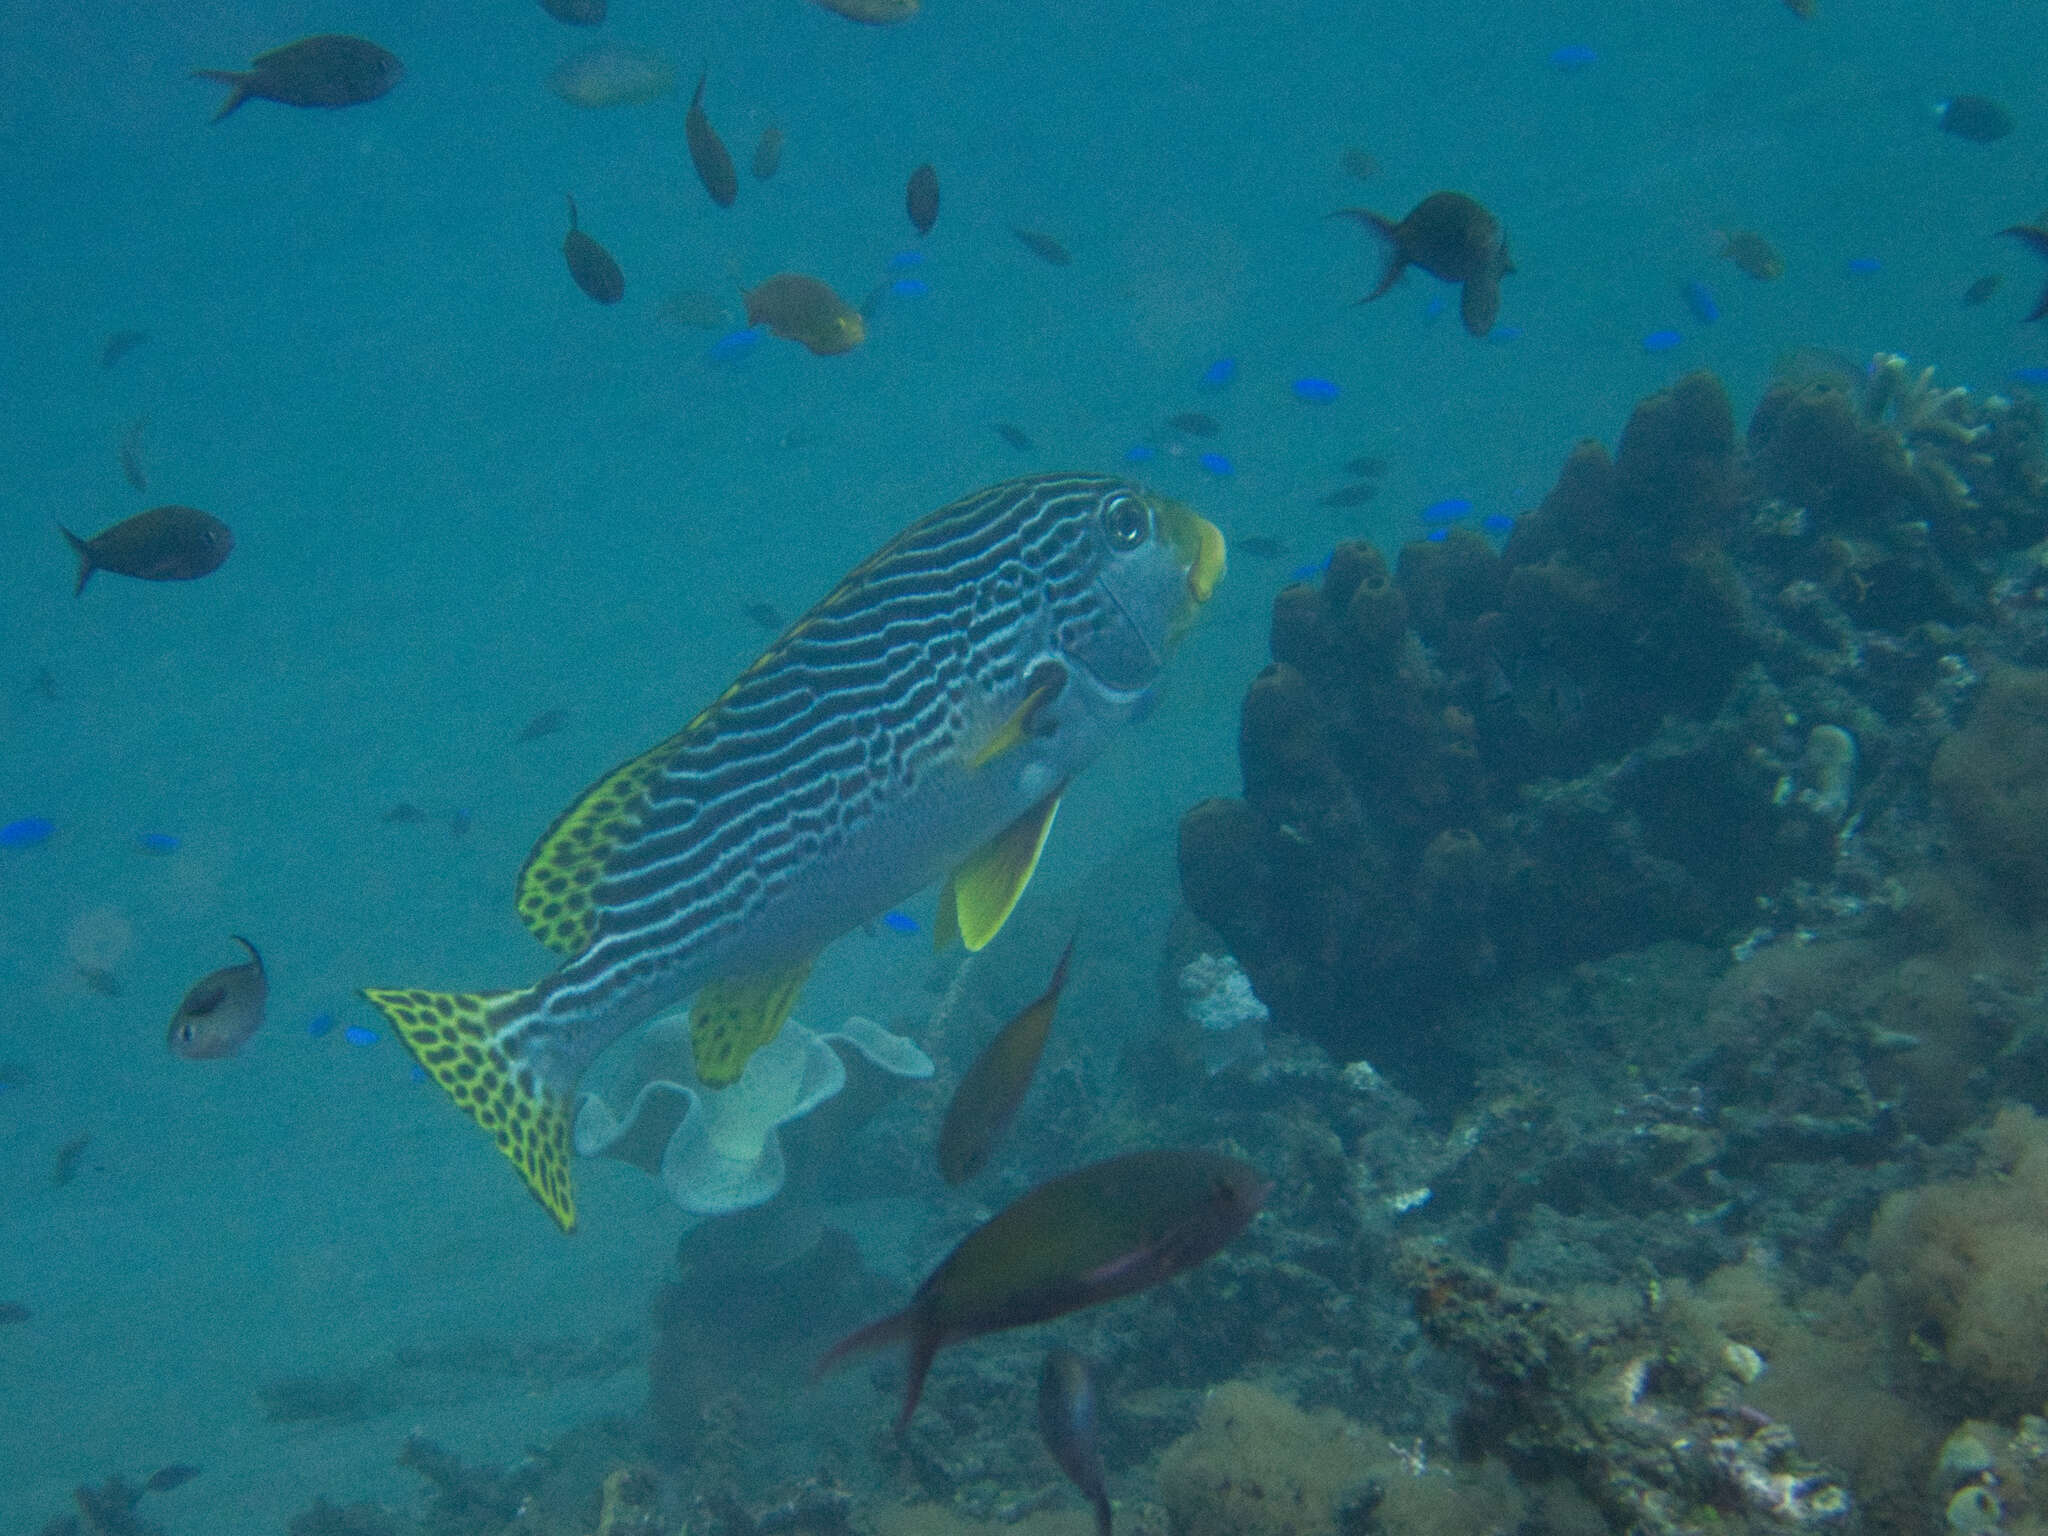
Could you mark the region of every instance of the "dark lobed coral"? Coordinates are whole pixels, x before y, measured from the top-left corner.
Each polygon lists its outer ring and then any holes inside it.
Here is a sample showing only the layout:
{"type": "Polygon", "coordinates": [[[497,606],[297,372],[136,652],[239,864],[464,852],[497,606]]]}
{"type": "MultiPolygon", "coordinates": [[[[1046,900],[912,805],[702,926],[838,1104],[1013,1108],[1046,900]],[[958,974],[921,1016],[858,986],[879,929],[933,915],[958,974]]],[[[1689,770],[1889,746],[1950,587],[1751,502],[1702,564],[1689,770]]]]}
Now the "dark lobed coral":
{"type": "Polygon", "coordinates": [[[1183,819],[1179,854],[1187,902],[1227,940],[1280,1025],[1316,1039],[1341,1058],[1369,1055],[1427,1097],[1460,1081],[1465,1043],[1439,1027],[1443,1005],[1511,979],[1672,939],[1725,944],[1757,924],[1760,904],[1827,885],[1835,902],[1876,896],[1879,872],[1850,837],[1910,821],[1927,795],[1927,767],[1971,681],[1969,630],[2040,604],[2039,562],[2014,552],[2048,529],[2048,486],[2035,407],[1948,391],[1882,357],[1865,385],[1786,381],[1764,398],[1743,444],[1719,383],[1697,373],[1637,407],[1613,456],[1592,442],[1573,451],[1554,489],[1498,550],[1470,530],[1406,546],[1393,570],[1371,545],[1340,545],[1318,585],[1290,585],[1274,600],[1270,665],[1250,687],[1240,721],[1243,797],[1205,801],[1183,819]]]}

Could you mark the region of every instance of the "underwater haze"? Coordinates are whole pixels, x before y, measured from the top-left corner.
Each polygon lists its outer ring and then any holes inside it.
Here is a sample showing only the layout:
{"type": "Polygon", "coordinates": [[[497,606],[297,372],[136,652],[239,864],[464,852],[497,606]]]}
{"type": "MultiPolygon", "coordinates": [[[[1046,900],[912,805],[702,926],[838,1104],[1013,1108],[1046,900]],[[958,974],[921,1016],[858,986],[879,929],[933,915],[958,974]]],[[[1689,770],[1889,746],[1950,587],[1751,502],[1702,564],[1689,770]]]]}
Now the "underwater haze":
{"type": "Polygon", "coordinates": [[[1372,0],[703,0],[703,4],[241,0],[187,7],[10,6],[0,24],[0,194],[14,215],[0,303],[0,566],[0,1405],[0,1529],[51,1533],[975,1536],[999,1526],[1206,1536],[1720,1530],[2034,1531],[2048,1509],[2048,503],[2044,20],[2024,0],[1748,0],[1417,7],[1372,0]],[[957,552],[910,571],[911,618],[860,585],[878,548],[928,515],[994,486],[985,528],[1076,502],[1071,548],[1033,522],[997,579],[957,552]],[[750,739],[811,733],[876,779],[914,761],[886,815],[750,739]],[[521,905],[528,855],[596,902],[573,942],[521,905]],[[574,1232],[521,1152],[575,1109],[574,1232]],[[938,661],[845,681],[915,620],[938,661]],[[1105,575],[1052,619],[1028,610],[1071,560],[1105,575]],[[940,1169],[939,1130],[960,1084],[981,1143],[940,1169]],[[711,1068],[713,990],[746,1033],[729,1083],[711,1068]],[[746,677],[801,715],[712,708],[746,677]],[[816,801],[831,830],[780,834],[766,811],[816,801]],[[836,1341],[891,1349],[818,1377],[836,1341]],[[889,722],[943,685],[953,716],[889,722]]]}

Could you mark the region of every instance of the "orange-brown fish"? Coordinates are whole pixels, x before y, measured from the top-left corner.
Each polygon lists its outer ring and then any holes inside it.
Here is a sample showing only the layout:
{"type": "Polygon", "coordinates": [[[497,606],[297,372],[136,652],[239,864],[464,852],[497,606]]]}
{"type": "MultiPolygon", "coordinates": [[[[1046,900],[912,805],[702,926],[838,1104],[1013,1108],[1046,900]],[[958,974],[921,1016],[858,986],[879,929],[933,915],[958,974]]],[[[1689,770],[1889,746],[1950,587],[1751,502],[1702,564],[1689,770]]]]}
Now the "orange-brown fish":
{"type": "Polygon", "coordinates": [[[1372,302],[1390,290],[1407,266],[1414,265],[1443,281],[1461,285],[1461,319],[1469,334],[1482,337],[1490,331],[1499,310],[1501,278],[1515,271],[1499,220],[1481,204],[1464,194],[1440,191],[1425,198],[1398,223],[1366,208],[1339,209],[1329,217],[1348,217],[1376,231],[1389,245],[1388,261],[1378,284],[1360,303],[1372,302]]]}
{"type": "Polygon", "coordinates": [[[915,14],[919,7],[919,0],[817,0],[821,6],[847,18],[870,25],[884,25],[903,21],[915,14]]]}
{"type": "Polygon", "coordinates": [[[1063,266],[1070,264],[1071,255],[1059,241],[1043,233],[1011,225],[1011,232],[1020,243],[1050,265],[1063,266]]]}
{"type": "Polygon", "coordinates": [[[123,436],[119,451],[119,460],[124,477],[134,490],[144,493],[147,489],[147,477],[143,454],[143,444],[147,423],[147,416],[138,416],[129,426],[123,436]]]}
{"type": "Polygon", "coordinates": [[[232,1055],[263,1025],[268,982],[260,955],[249,941],[236,934],[232,938],[249,953],[249,961],[212,972],[191,987],[171,1018],[166,1041],[171,1052],[188,1060],[215,1059],[232,1055]]]}
{"type": "Polygon", "coordinates": [[[1040,1378],[1037,1403],[1040,1433],[1050,1455],[1088,1500],[1095,1514],[1097,1536],[1111,1536],[1113,1520],[1099,1444],[1099,1413],[1095,1391],[1085,1361],[1071,1349],[1056,1347],[1048,1352],[1040,1378]]]}
{"type": "Polygon", "coordinates": [[[211,573],[223,563],[234,547],[233,535],[226,525],[206,513],[190,507],[170,505],[139,513],[85,540],[60,525],[60,530],[76,552],[79,562],[74,594],[81,594],[97,569],[150,581],[193,580],[211,573]]]}
{"type": "Polygon", "coordinates": [[[755,148],[751,164],[752,175],[758,180],[764,181],[772,178],[779,168],[785,142],[783,132],[777,124],[771,121],[763,130],[755,148]]]}
{"type": "Polygon", "coordinates": [[[1073,947],[1070,939],[1044,992],[1006,1024],[976,1058],[956,1088],[942,1122],[937,1149],[939,1169],[948,1185],[959,1185],[979,1172],[1013,1121],[1035,1074],[1067,975],[1073,947]]]}
{"type": "Polygon", "coordinates": [[[1739,230],[1719,232],[1723,243],[1719,254],[1753,278],[1766,281],[1778,279],[1784,272],[1784,262],[1768,239],[1752,230],[1739,230]]]}
{"type": "Polygon", "coordinates": [[[827,284],[806,275],[789,273],[776,275],[743,294],[748,326],[764,324],[778,337],[799,342],[816,355],[832,355],[850,351],[865,339],[865,322],[827,284]]]}
{"type": "Polygon", "coordinates": [[[686,118],[685,127],[688,152],[699,179],[714,202],[721,207],[732,207],[737,197],[737,175],[732,157],[711,124],[702,107],[707,72],[701,73],[686,118]]]}
{"type": "MultiPolygon", "coordinates": [[[[2039,225],[2016,225],[2000,231],[2000,235],[2018,239],[2038,255],[2048,259],[2048,219],[2039,225]]],[[[2025,317],[2028,322],[2038,320],[2048,315],[2048,286],[2044,288],[2039,300],[2031,312],[2025,317]]]]}
{"type": "Polygon", "coordinates": [[[582,26],[598,26],[604,22],[607,12],[607,0],[540,0],[541,7],[552,17],[567,24],[582,26]]]}
{"type": "Polygon", "coordinates": [[[547,85],[558,97],[580,108],[597,109],[652,101],[668,93],[675,84],[675,71],[670,61],[659,55],[608,44],[592,48],[567,60],[548,76],[547,85]]]}
{"type": "Polygon", "coordinates": [[[929,162],[918,166],[909,177],[906,193],[906,210],[909,220],[920,237],[927,235],[935,223],[939,209],[939,187],[935,171],[929,162]]]}
{"type": "Polygon", "coordinates": [[[302,39],[258,56],[247,71],[195,70],[193,76],[229,85],[231,94],[211,120],[217,124],[250,98],[262,99],[298,107],[340,108],[365,103],[382,97],[404,78],[404,65],[395,55],[369,41],[348,35],[326,34],[302,39]]]}
{"type": "Polygon", "coordinates": [[[965,1238],[919,1287],[906,1309],[858,1330],[831,1348],[817,1366],[820,1375],[853,1355],[906,1340],[908,1379],[897,1427],[908,1425],[936,1351],[949,1344],[1001,1330],[1042,1322],[1081,1308],[1135,1294],[1203,1262],[1232,1241],[1257,1214],[1272,1186],[1249,1164],[1203,1148],[1181,1148],[1127,1153],[1064,1175],[1034,1188],[965,1238]]]}
{"type": "Polygon", "coordinates": [[[616,260],[595,240],[580,230],[577,209],[573,196],[567,196],[570,227],[561,247],[569,272],[578,287],[596,302],[607,305],[619,302],[624,294],[623,274],[616,260]]]}

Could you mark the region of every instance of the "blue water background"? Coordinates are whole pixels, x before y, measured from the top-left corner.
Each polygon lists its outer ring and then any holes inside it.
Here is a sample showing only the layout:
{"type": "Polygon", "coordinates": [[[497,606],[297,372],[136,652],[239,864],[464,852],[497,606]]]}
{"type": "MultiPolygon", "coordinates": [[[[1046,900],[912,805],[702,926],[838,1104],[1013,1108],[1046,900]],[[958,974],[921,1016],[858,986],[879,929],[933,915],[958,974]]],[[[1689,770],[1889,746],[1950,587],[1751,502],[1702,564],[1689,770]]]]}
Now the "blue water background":
{"type": "MultiPolygon", "coordinates": [[[[2036,215],[2048,93],[2013,41],[2038,24],[2022,0],[1833,3],[1805,24],[1768,0],[1688,8],[1532,3],[1465,14],[1395,5],[933,1],[907,26],[864,29],[797,0],[664,7],[618,0],[602,36],[712,67],[706,103],[743,166],[739,206],[713,209],[682,151],[683,101],[579,113],[540,85],[557,61],[595,41],[525,4],[279,4],[9,8],[0,27],[0,199],[10,211],[0,348],[0,569],[0,819],[49,816],[53,839],[0,857],[0,1058],[21,1080],[0,1091],[0,1292],[35,1315],[0,1332],[0,1526],[34,1530],[85,1480],[192,1460],[206,1475],[150,1512],[175,1532],[275,1531],[312,1496],[409,1498],[418,1481],[392,1464],[398,1419],[307,1432],[261,1420],[257,1385],[470,1333],[557,1338],[638,1325],[678,1225],[653,1181],[609,1165],[580,1169],[585,1230],[559,1238],[476,1130],[409,1074],[401,1050],[305,1033],[320,1011],[365,1024],[360,984],[521,985],[547,966],[510,911],[511,881],[533,838],[596,773],[675,730],[759,649],[746,601],[796,613],[911,516],[1023,468],[1113,467],[1176,410],[1216,414],[1232,479],[1165,453],[1144,471],[1226,528],[1286,540],[1280,562],[1240,561],[1175,666],[1161,709],[1075,785],[1027,913],[1118,860],[1139,930],[1171,915],[1173,823],[1197,797],[1236,791],[1235,717],[1281,573],[1343,536],[1412,537],[1421,507],[1458,494],[1484,515],[1533,505],[1576,438],[1614,435],[1635,399],[1695,366],[1719,370],[1745,412],[1782,348],[1897,349],[1983,388],[2045,352],[2019,321],[2044,273],[1992,231],[2036,215]],[[907,243],[903,178],[928,158],[944,188],[920,298],[885,298],[860,351],[826,360],[779,341],[724,369],[703,361],[711,337],[655,318],[666,294],[805,270],[859,301],[907,243]],[[1467,338],[1420,274],[1363,310],[1380,256],[1339,205],[1400,212],[1436,188],[1467,190],[1501,214],[1516,261],[1494,342],[1467,338]],[[404,57],[410,76],[388,100],[337,114],[255,103],[209,128],[219,89],[185,76],[325,28],[368,34],[404,57]],[[166,500],[208,508],[237,532],[228,565],[193,586],[99,578],[76,600],[58,520],[84,533],[166,500]],[[189,1064],[165,1051],[162,1026],[189,981],[237,958],[230,931],[254,938],[272,968],[271,1026],[236,1060],[189,1064]],[[564,191],[627,272],[626,301],[600,310],[563,271],[564,191]],[[80,917],[108,907],[133,929],[115,999],[84,986],[66,950],[80,917]],[[1932,102],[1962,89],[2000,97],[2020,129],[1986,147],[1935,132],[1932,102]],[[1785,256],[1782,281],[1755,283],[1715,256],[1717,227],[1763,230],[1785,256]],[[1390,465],[1371,507],[1318,507],[1344,459],[1371,452],[1390,465]],[[151,494],[131,494],[114,459],[126,423],[147,413],[151,494]],[[761,186],[743,168],[770,116],[789,136],[781,174],[761,186]],[[1009,223],[1053,233],[1075,256],[1055,270],[1016,244],[1009,223]],[[102,339],[131,326],[153,339],[103,373],[102,339]],[[1994,268],[2009,276],[1990,305],[1959,309],[1962,287],[1994,268]],[[90,1133],[75,1181],[51,1186],[54,1149],[90,1133]],[[572,728],[515,748],[519,725],[558,706],[572,728]],[[1304,406],[1288,386],[1305,375],[1339,383],[1340,399],[1304,406]],[[1697,325],[1682,285],[1710,281],[1721,319],[1697,325]],[[1349,143],[1384,167],[1363,185],[1337,171],[1349,143]],[[1241,360],[1225,392],[1195,389],[1218,355],[1241,360]],[[1023,457],[988,426],[1019,423],[1040,451],[1023,457]],[[168,857],[137,850],[143,828],[183,840],[168,857]],[[1598,51],[1568,74],[1549,61],[1567,43],[1598,51]],[[1684,344],[1649,355],[1640,338],[1668,326],[1684,344]],[[432,819],[383,825],[398,800],[432,819]]],[[[462,1454],[493,1460],[644,1389],[634,1371],[533,1396],[497,1390],[405,1416],[462,1454]]],[[[929,951],[892,934],[839,945],[800,1010],[819,1024],[856,1009],[915,1028],[929,951]]],[[[1067,1028],[1130,1030],[1130,1010],[1074,994],[1067,1028]]],[[[1135,950],[1127,997],[1148,998],[1150,956],[1135,950]]]]}

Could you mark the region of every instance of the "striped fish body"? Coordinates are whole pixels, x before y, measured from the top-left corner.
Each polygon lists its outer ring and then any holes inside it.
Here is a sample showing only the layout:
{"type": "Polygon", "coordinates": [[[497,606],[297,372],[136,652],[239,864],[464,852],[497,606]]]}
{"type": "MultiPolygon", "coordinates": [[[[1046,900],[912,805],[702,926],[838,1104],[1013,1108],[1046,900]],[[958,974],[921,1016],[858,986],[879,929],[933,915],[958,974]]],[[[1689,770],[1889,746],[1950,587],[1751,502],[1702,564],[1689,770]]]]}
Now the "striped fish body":
{"type": "Polygon", "coordinates": [[[999,484],[918,521],[854,571],[681,732],[598,781],[541,838],[520,880],[520,916],[567,962],[533,989],[501,994],[370,992],[429,1071],[486,1127],[565,1228],[574,1221],[567,1162],[569,1107],[579,1075],[612,1042],[691,995],[699,1075],[714,1086],[737,1077],[747,1055],[778,1028],[814,956],[830,941],[952,872],[942,913],[975,948],[989,939],[1028,878],[1061,790],[1124,723],[1147,710],[1173,639],[1222,573],[1222,538],[1197,515],[1115,478],[1053,474],[999,484]]]}

